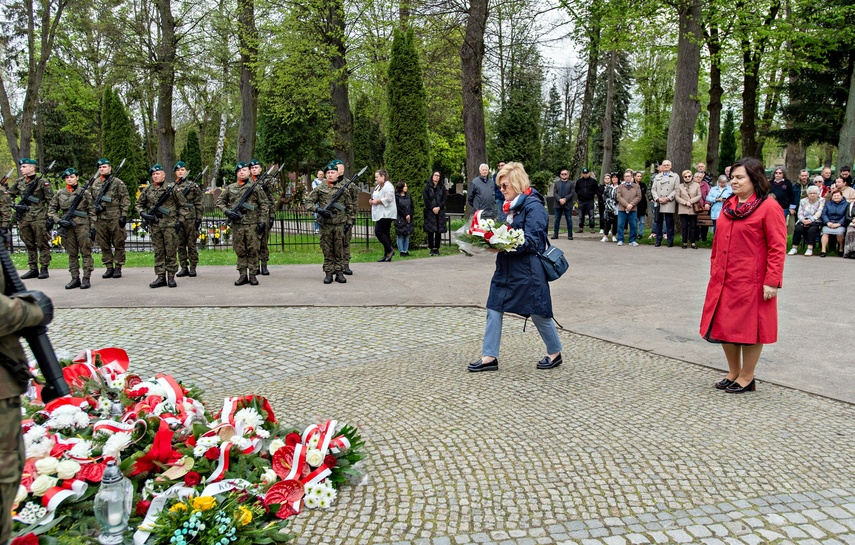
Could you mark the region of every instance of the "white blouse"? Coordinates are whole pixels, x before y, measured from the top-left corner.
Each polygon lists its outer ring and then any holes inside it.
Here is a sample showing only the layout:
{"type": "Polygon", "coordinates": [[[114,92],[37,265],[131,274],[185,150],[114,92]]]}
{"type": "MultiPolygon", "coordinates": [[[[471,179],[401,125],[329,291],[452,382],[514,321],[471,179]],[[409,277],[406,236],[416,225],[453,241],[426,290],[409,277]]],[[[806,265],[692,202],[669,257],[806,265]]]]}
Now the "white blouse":
{"type": "Polygon", "coordinates": [[[385,218],[395,219],[397,216],[397,211],[394,192],[394,187],[388,180],[381,186],[375,186],[372,196],[372,200],[380,200],[382,204],[376,204],[372,205],[372,220],[375,221],[385,218]]]}

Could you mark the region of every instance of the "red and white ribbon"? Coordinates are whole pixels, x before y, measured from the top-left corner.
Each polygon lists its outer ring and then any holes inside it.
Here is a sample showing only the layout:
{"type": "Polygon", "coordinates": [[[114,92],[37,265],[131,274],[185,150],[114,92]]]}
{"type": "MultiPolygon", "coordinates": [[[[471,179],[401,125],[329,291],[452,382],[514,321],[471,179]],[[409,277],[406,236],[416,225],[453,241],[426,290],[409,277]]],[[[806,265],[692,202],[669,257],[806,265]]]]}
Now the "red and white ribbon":
{"type": "Polygon", "coordinates": [[[230,443],[225,443],[220,448],[220,453],[217,466],[209,478],[207,482],[216,482],[222,479],[226,471],[228,471],[229,465],[229,459],[231,447],[234,446],[230,443]]]}
{"type": "Polygon", "coordinates": [[[75,479],[63,481],[62,485],[49,488],[42,498],[42,505],[47,509],[47,515],[39,521],[39,525],[44,525],[53,521],[56,511],[62,502],[71,497],[78,499],[86,492],[88,485],[85,481],[75,479]]]}

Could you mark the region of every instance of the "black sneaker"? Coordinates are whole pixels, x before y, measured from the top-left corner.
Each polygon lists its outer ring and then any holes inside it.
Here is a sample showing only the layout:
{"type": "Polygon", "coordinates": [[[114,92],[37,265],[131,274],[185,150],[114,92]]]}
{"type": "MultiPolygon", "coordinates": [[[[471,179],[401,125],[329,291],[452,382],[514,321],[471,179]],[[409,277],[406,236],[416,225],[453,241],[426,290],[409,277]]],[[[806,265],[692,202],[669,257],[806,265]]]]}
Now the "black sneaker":
{"type": "Polygon", "coordinates": [[[550,360],[548,355],[546,356],[537,363],[537,369],[550,369],[558,366],[563,363],[561,354],[559,353],[554,360],[550,360]]]}
{"type": "Polygon", "coordinates": [[[495,357],[493,360],[485,363],[480,359],[468,365],[467,371],[472,372],[489,371],[493,371],[498,370],[498,361],[495,357]]]}

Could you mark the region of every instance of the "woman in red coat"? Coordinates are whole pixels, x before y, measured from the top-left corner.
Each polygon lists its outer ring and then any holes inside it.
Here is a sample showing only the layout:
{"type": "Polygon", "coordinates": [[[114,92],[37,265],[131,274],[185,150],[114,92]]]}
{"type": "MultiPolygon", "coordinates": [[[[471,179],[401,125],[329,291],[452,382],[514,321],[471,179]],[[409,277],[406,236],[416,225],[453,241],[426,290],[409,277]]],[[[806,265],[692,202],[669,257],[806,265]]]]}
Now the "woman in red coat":
{"type": "Polygon", "coordinates": [[[754,370],[764,345],[777,341],[777,290],[781,287],[787,239],[786,225],[779,205],[768,197],[771,189],[761,162],[752,158],[745,158],[734,164],[731,170],[731,183],[734,194],[724,202],[717,224],[711,257],[711,275],[706,294],[700,328],[701,335],[710,342],[721,343],[729,366],[728,375],[714,386],[729,393],[739,393],[755,390],[754,370]]]}

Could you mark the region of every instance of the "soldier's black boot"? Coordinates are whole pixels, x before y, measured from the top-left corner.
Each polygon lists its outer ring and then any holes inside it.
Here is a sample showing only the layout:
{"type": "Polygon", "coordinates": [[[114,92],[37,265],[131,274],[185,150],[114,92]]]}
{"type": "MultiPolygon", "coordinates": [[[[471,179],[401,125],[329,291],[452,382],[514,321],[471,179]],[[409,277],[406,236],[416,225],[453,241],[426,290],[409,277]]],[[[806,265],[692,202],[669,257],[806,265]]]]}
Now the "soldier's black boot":
{"type": "Polygon", "coordinates": [[[90,276],[89,274],[85,274],[80,284],[80,288],[83,289],[88,289],[91,287],[90,276]]]}
{"type": "Polygon", "coordinates": [[[81,286],[81,282],[79,277],[73,277],[70,282],[65,285],[65,289],[72,289],[77,288],[81,286]]]}
{"type": "Polygon", "coordinates": [[[245,272],[241,272],[240,276],[239,276],[238,280],[235,281],[235,286],[240,286],[248,283],[249,281],[245,272]]]}
{"type": "Polygon", "coordinates": [[[195,277],[197,276],[196,267],[191,265],[189,268],[188,275],[191,277],[195,277]]]}
{"type": "Polygon", "coordinates": [[[325,276],[324,280],[324,284],[331,284],[333,281],[333,274],[331,273],[327,273],[325,276]]]}
{"type": "Polygon", "coordinates": [[[41,268],[37,276],[38,279],[45,279],[49,278],[49,274],[48,269],[47,267],[41,267],[41,268]]]}
{"type": "Polygon", "coordinates": [[[105,273],[102,274],[102,278],[106,279],[113,278],[115,277],[115,273],[114,268],[110,267],[108,267],[105,272],[105,273]]]}
{"type": "Polygon", "coordinates": [[[116,265],[114,269],[113,268],[112,278],[121,278],[122,276],[122,266],[120,265],[116,265]]]}
{"type": "Polygon", "coordinates": [[[339,283],[346,283],[347,281],[343,273],[339,272],[340,273],[336,273],[335,281],[339,283]]]}
{"type": "Polygon", "coordinates": [[[188,267],[184,266],[174,275],[177,277],[184,277],[189,276],[189,272],[188,267]]]}
{"type": "Polygon", "coordinates": [[[250,285],[255,286],[259,284],[256,275],[253,274],[249,274],[248,279],[250,285]]]}
{"type": "Polygon", "coordinates": [[[260,274],[266,276],[270,274],[266,262],[262,262],[260,266],[260,274]]]}
{"type": "Polygon", "coordinates": [[[30,270],[19,277],[23,280],[30,279],[38,277],[39,274],[37,269],[30,269],[30,270]]]}
{"type": "Polygon", "coordinates": [[[166,286],[167,284],[166,280],[165,275],[160,275],[151,283],[150,284],[150,288],[157,288],[166,286]]]}
{"type": "Polygon", "coordinates": [[[344,274],[347,275],[353,275],[353,271],[348,267],[350,266],[346,266],[343,271],[344,274]]]}
{"type": "Polygon", "coordinates": [[[172,288],[177,287],[177,284],[175,280],[175,275],[176,274],[172,273],[168,275],[168,279],[167,283],[168,287],[172,288]]]}

